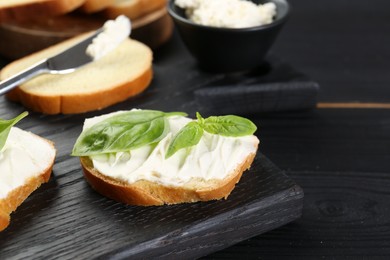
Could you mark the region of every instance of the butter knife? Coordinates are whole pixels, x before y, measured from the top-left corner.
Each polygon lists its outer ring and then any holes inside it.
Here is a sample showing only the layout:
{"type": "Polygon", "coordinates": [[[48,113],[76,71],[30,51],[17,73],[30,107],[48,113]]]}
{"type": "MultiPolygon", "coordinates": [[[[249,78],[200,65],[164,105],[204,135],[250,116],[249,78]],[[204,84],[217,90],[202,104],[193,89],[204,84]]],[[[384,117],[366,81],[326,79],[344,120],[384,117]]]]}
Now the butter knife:
{"type": "Polygon", "coordinates": [[[89,55],[86,52],[87,47],[91,44],[94,38],[104,30],[102,28],[97,30],[89,36],[67,49],[49,58],[42,60],[30,67],[11,77],[0,82],[0,95],[2,95],[23,83],[24,82],[31,79],[36,76],[47,73],[50,74],[63,74],[70,73],[76,70],[76,69],[93,61],[93,58],[89,55]]]}

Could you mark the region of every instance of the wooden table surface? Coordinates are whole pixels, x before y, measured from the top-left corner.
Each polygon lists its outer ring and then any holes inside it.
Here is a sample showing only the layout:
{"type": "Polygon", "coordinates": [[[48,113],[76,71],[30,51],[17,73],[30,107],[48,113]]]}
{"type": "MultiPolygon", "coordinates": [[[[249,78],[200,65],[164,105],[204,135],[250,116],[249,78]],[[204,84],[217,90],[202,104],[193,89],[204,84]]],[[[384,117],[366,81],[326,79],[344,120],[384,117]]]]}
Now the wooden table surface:
{"type": "Polygon", "coordinates": [[[360,259],[366,257],[390,259],[390,2],[385,0],[366,1],[362,0],[351,1],[347,0],[331,1],[289,0],[293,7],[291,17],[272,50],[277,55],[318,82],[321,87],[319,95],[319,108],[310,114],[288,113],[265,116],[261,121],[260,135],[262,140],[262,150],[274,163],[287,172],[304,190],[305,196],[302,218],[288,225],[238,244],[206,257],[212,259],[236,258],[283,259],[360,259]]]}
{"type": "MultiPolygon", "coordinates": [[[[203,259],[311,259],[316,258],[335,259],[373,257],[390,258],[390,2],[386,0],[367,1],[363,0],[314,1],[306,0],[290,0],[293,13],[273,48],[272,53],[319,83],[320,87],[318,108],[309,112],[297,112],[269,113],[255,116],[256,121],[261,122],[258,134],[261,140],[261,152],[303,188],[305,194],[302,218],[291,223],[207,256],[203,259]]],[[[158,61],[171,58],[157,53],[156,61],[157,71],[164,72],[158,61]]],[[[0,66],[6,64],[5,60],[0,60],[0,66]]]]}

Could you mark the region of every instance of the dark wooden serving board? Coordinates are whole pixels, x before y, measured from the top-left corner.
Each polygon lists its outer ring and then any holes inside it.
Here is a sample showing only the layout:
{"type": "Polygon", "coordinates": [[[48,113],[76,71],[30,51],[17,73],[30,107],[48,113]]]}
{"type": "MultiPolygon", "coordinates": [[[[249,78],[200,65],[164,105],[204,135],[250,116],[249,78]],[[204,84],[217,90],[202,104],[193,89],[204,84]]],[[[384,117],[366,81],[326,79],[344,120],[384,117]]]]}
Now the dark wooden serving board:
{"type": "Polygon", "coordinates": [[[0,235],[0,253],[1,257],[18,259],[39,258],[84,259],[96,257],[119,259],[129,257],[176,257],[193,258],[205,255],[280,226],[298,218],[301,214],[303,194],[300,188],[262,155],[258,155],[251,171],[247,172],[228,200],[222,201],[159,207],[145,207],[126,206],[104,198],[90,189],[83,179],[76,160],[64,159],[58,161],[54,171],[54,178],[26,201],[12,217],[12,225],[0,235]]]}
{"type": "MultiPolygon", "coordinates": [[[[92,190],[83,177],[78,158],[69,156],[74,143],[81,130],[85,118],[125,109],[138,108],[157,109],[167,111],[186,111],[192,118],[197,110],[202,113],[206,109],[194,101],[194,91],[210,84],[233,80],[263,80],[268,81],[301,78],[301,74],[293,72],[292,68],[270,59],[271,69],[262,73],[233,75],[215,74],[200,71],[175,35],[174,39],[155,54],[154,65],[154,79],[151,86],[141,95],[103,110],[79,115],[63,115],[49,116],[31,112],[29,116],[18,124],[18,127],[32,132],[54,141],[58,152],[51,179],[28,198],[11,217],[11,224],[5,231],[0,233],[0,259],[81,259],[102,258],[119,259],[131,257],[146,258],[156,257],[171,258],[197,258],[227,247],[248,238],[281,226],[300,217],[303,203],[303,192],[300,187],[261,153],[262,145],[251,169],[244,174],[240,182],[227,200],[159,207],[139,207],[123,205],[103,197],[92,190]]],[[[25,110],[21,105],[9,102],[4,97],[0,97],[0,118],[11,118],[25,110]]],[[[249,116],[259,127],[257,134],[261,141],[261,118],[255,114],[249,116]]]]}

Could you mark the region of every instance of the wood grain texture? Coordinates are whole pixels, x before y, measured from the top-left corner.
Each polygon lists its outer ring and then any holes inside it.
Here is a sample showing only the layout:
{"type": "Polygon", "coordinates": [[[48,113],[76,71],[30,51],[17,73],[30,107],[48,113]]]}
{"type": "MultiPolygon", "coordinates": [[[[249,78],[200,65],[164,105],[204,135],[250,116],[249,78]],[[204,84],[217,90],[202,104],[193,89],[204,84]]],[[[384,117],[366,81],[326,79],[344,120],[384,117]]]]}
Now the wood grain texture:
{"type": "Polygon", "coordinates": [[[321,102],[317,104],[317,108],[324,109],[390,109],[390,103],[372,103],[352,102],[321,102]]]}
{"type": "Polygon", "coordinates": [[[390,213],[389,203],[390,195],[388,190],[390,179],[388,172],[355,172],[291,171],[287,173],[294,178],[303,188],[305,192],[305,205],[302,218],[291,224],[238,244],[226,250],[207,256],[211,259],[236,259],[244,256],[259,257],[263,259],[388,259],[390,252],[389,241],[390,233],[389,228],[390,222],[388,217],[390,213]]]}
{"type": "Polygon", "coordinates": [[[268,156],[302,187],[305,193],[304,205],[302,218],[291,224],[245,241],[230,248],[208,256],[207,259],[235,259],[244,255],[249,258],[276,259],[388,259],[390,253],[389,212],[390,188],[389,150],[390,144],[390,118],[388,109],[329,109],[323,109],[309,113],[281,113],[270,116],[261,116],[263,152],[268,156]]]}

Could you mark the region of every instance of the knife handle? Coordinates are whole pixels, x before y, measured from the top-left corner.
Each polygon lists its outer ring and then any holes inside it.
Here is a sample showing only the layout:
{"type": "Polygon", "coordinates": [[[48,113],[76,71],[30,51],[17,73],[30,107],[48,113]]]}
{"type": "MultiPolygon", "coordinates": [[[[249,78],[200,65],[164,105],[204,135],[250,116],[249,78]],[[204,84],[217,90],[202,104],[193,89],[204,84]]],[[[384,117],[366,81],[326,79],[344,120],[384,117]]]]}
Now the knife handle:
{"type": "Polygon", "coordinates": [[[28,80],[40,74],[48,72],[47,64],[47,60],[43,60],[15,75],[0,82],[0,95],[2,95],[6,93],[16,87],[28,80]]]}

